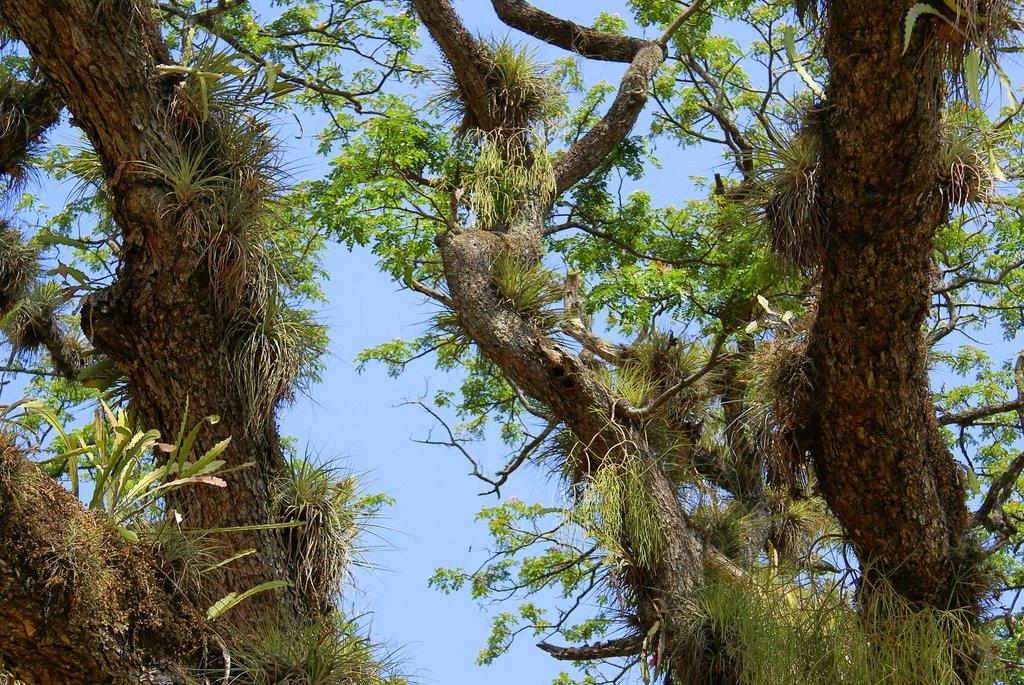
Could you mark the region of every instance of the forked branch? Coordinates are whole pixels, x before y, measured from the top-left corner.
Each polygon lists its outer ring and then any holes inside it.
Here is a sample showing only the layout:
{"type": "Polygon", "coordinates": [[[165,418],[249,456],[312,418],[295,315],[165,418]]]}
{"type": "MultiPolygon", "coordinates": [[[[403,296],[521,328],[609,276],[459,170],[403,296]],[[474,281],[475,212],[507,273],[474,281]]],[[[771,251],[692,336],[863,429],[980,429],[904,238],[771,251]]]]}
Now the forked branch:
{"type": "Polygon", "coordinates": [[[682,12],[658,40],[648,43],[638,50],[622,78],[617,95],[604,117],[557,161],[555,167],[556,190],[561,193],[592,172],[631,131],[648,99],[648,84],[666,58],[668,42],[702,6],[705,0],[695,0],[688,9],[682,12]]]}

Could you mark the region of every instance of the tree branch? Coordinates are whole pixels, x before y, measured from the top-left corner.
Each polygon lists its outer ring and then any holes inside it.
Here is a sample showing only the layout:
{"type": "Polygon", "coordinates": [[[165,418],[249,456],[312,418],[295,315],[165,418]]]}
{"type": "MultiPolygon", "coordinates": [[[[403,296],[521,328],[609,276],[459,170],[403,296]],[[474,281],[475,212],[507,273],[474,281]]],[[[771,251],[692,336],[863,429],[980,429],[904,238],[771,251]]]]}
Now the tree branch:
{"type": "Polygon", "coordinates": [[[573,647],[552,645],[546,642],[541,642],[537,646],[558,660],[567,661],[588,661],[629,656],[634,656],[640,653],[643,647],[643,637],[639,635],[631,635],[623,638],[619,638],[584,646],[573,647]]]}
{"type": "Polygon", "coordinates": [[[507,25],[557,47],[574,52],[584,57],[606,61],[630,63],[649,41],[633,37],[616,35],[584,26],[554,16],[536,8],[524,0],[492,0],[492,4],[499,18],[507,25]]]}
{"type": "Polygon", "coordinates": [[[940,425],[968,425],[978,420],[999,414],[1024,409],[1024,397],[1000,403],[972,409],[956,413],[945,413],[937,419],[940,425]]]}
{"type": "Polygon", "coordinates": [[[0,102],[0,175],[7,175],[17,180],[22,172],[20,167],[33,143],[60,118],[60,99],[56,91],[46,82],[17,81],[12,79],[0,102]]]}
{"type": "Polygon", "coordinates": [[[453,74],[466,100],[466,104],[482,130],[490,131],[500,124],[491,105],[492,99],[482,66],[484,62],[479,43],[465,27],[448,0],[412,0],[413,5],[429,32],[444,54],[453,70],[453,74]]]}
{"type": "Polygon", "coordinates": [[[558,193],[563,192],[595,169],[607,156],[631,131],[648,98],[648,84],[665,59],[667,42],[703,5],[704,0],[695,0],[673,23],[669,29],[655,42],[648,43],[638,50],[622,78],[618,94],[604,117],[586,134],[575,143],[555,164],[556,189],[558,193]]]}
{"type": "Polygon", "coordinates": [[[483,472],[477,459],[471,455],[445,420],[422,400],[405,401],[404,404],[417,406],[431,416],[447,432],[448,440],[412,439],[415,443],[455,448],[471,464],[473,469],[470,475],[490,485],[490,490],[478,494],[482,496],[494,494],[500,498],[500,487],[504,485],[512,474],[545,442],[559,424],[557,420],[551,419],[542,431],[522,446],[517,454],[509,459],[505,466],[492,477],[483,472]]]}
{"type": "Polygon", "coordinates": [[[1005,471],[994,480],[981,505],[974,515],[975,521],[989,530],[998,529],[1004,527],[994,525],[992,518],[993,511],[1001,506],[1011,495],[1014,487],[1024,468],[1024,451],[1015,457],[1005,471]]]}

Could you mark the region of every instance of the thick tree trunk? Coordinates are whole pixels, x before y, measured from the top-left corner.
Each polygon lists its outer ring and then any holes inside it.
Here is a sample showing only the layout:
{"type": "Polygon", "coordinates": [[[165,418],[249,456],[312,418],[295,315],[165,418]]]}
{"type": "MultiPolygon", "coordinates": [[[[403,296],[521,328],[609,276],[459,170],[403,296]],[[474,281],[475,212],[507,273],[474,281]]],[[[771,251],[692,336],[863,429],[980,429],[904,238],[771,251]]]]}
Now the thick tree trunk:
{"type": "MultiPolygon", "coordinates": [[[[169,191],[139,163],[156,161],[155,152],[175,139],[169,111],[176,78],[158,72],[157,65],[170,63],[170,55],[155,26],[147,3],[131,0],[96,5],[92,0],[3,0],[0,17],[27,46],[34,61],[60,93],[75,121],[86,133],[102,162],[113,205],[109,207],[121,231],[122,259],[113,285],[88,297],[81,313],[84,332],[96,348],[110,356],[131,381],[133,403],[149,425],[170,440],[176,433],[188,407],[190,425],[213,413],[222,417],[218,426],[202,431],[195,448],[201,453],[229,435],[233,440],[224,457],[231,468],[252,462],[252,466],[227,475],[227,489],[208,487],[172,502],[188,527],[205,528],[258,524],[270,521],[269,484],[281,471],[283,462],[273,421],[256,423],[227,372],[222,353],[228,324],[217,316],[203,245],[191,245],[166,206],[169,191]]],[[[254,548],[258,551],[231,564],[220,587],[209,588],[211,596],[243,591],[262,582],[290,578],[283,538],[277,531],[252,531],[225,536],[231,550],[254,548]]],[[[243,609],[271,608],[298,616],[304,609],[294,592],[257,594],[243,609]]],[[[277,398],[267,397],[267,414],[277,398]]]]}
{"type": "Polygon", "coordinates": [[[0,616],[0,668],[33,685],[99,684],[134,685],[139,683],[166,684],[187,682],[176,664],[197,651],[208,634],[197,611],[182,596],[172,597],[161,581],[158,564],[143,546],[127,543],[98,514],[85,511],[73,495],[22,456],[7,436],[0,435],[0,616]]]}
{"type": "Polygon", "coordinates": [[[822,493],[850,536],[862,560],[914,602],[941,607],[971,603],[972,589],[957,585],[969,569],[968,514],[956,466],[939,433],[929,387],[922,327],[928,307],[933,234],[947,215],[936,178],[943,86],[940,46],[925,38],[928,28],[920,21],[909,50],[902,55],[904,20],[913,2],[835,0],[829,4],[826,52],[831,71],[827,92],[821,176],[824,206],[829,225],[821,272],[821,295],[808,351],[813,364],[817,437],[814,458],[822,493]],[[968,598],[953,600],[958,591],[968,598]]]}

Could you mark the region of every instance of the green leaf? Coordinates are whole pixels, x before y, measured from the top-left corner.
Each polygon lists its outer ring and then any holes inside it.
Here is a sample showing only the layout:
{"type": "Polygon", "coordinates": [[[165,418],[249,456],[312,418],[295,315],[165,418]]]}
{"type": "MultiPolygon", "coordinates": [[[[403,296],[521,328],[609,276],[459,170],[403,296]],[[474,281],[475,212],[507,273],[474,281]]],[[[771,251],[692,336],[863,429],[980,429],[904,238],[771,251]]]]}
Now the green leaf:
{"type": "Polygon", "coordinates": [[[976,48],[968,53],[965,57],[963,64],[966,84],[970,98],[978,109],[983,109],[980,92],[981,72],[981,50],[976,48]]]}
{"type": "Polygon", "coordinates": [[[202,568],[201,574],[224,566],[234,561],[254,553],[256,552],[256,548],[248,548],[232,555],[227,558],[222,560],[203,569],[202,568]]]}
{"type": "Polygon", "coordinates": [[[87,242],[47,231],[41,231],[35,235],[34,240],[44,246],[53,245],[60,245],[80,249],[92,249],[92,246],[87,242]]]}
{"type": "Polygon", "coordinates": [[[213,621],[224,613],[249,597],[258,593],[266,591],[290,586],[289,582],[277,580],[264,582],[239,594],[233,592],[220,599],[207,610],[207,619],[213,621]]]}
{"type": "Polygon", "coordinates": [[[796,31],[794,27],[786,26],[784,34],[785,49],[791,65],[797,72],[808,87],[819,97],[823,97],[824,93],[822,88],[805,69],[802,65],[804,58],[799,57],[796,50],[795,39],[796,31]]]}
{"type": "Polygon", "coordinates": [[[927,3],[918,3],[911,7],[907,15],[905,22],[904,44],[902,54],[905,54],[908,49],[913,31],[917,21],[922,15],[931,15],[939,17],[944,21],[947,21],[944,15],[939,11],[927,3]]]}

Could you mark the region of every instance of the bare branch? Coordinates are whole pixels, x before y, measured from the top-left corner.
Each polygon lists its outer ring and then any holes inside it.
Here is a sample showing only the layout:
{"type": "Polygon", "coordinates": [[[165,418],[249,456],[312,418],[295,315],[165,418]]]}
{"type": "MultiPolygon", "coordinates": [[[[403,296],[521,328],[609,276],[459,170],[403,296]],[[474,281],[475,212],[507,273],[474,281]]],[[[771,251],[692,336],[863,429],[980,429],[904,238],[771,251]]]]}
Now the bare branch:
{"type": "Polygon", "coordinates": [[[448,0],[413,0],[413,5],[433,38],[444,54],[452,68],[454,76],[466,99],[466,103],[482,129],[486,131],[496,128],[499,123],[491,106],[491,96],[482,67],[484,62],[479,43],[465,27],[448,0]]]}
{"type": "Polygon", "coordinates": [[[165,3],[159,2],[154,5],[160,10],[183,19],[190,24],[203,25],[207,24],[213,19],[219,15],[238,7],[243,4],[246,0],[219,0],[217,4],[198,12],[193,13],[180,6],[177,2],[165,3]]]}
{"type": "Polygon", "coordinates": [[[562,330],[581,344],[584,349],[609,363],[617,365],[622,363],[628,354],[628,347],[602,338],[584,327],[578,321],[569,320],[562,323],[562,330]]]}
{"type": "Polygon", "coordinates": [[[472,466],[471,475],[490,485],[492,489],[479,493],[482,496],[492,494],[500,497],[500,487],[504,485],[512,474],[544,443],[560,423],[556,420],[550,420],[546,427],[536,436],[524,445],[515,456],[508,460],[505,466],[492,477],[486,474],[481,470],[479,461],[463,446],[463,441],[459,440],[452,429],[445,420],[422,400],[405,401],[404,404],[417,406],[431,416],[444,430],[447,435],[447,440],[419,439],[413,439],[415,443],[453,448],[459,451],[472,466]]]}
{"type": "Polygon", "coordinates": [[[608,61],[630,63],[649,41],[633,37],[617,35],[586,27],[554,16],[536,8],[524,0],[492,0],[492,4],[499,18],[507,25],[548,43],[588,58],[608,61]]]}
{"type": "Polygon", "coordinates": [[[656,42],[663,47],[666,47],[672,38],[683,26],[700,8],[703,4],[705,0],[694,0],[690,7],[683,11],[663,33],[656,42]]]}
{"type": "Polygon", "coordinates": [[[1024,451],[1015,457],[1005,471],[994,480],[980,507],[974,515],[975,521],[992,532],[1005,528],[1005,525],[997,525],[992,519],[993,511],[997,510],[1010,496],[1024,468],[1024,451]]]}
{"type": "Polygon", "coordinates": [[[442,292],[415,279],[409,276],[405,280],[405,285],[411,289],[424,295],[442,304],[450,309],[454,308],[450,298],[442,292]]]}
{"type": "Polygon", "coordinates": [[[617,96],[603,118],[562,156],[557,161],[555,167],[557,193],[563,192],[596,168],[606,157],[631,131],[647,100],[648,84],[665,59],[663,47],[654,43],[649,43],[639,51],[622,78],[617,96]]]}
{"type": "Polygon", "coordinates": [[[946,413],[938,417],[939,425],[969,425],[979,420],[1003,413],[1024,409],[1024,398],[1017,399],[955,413],[946,413]]]}

